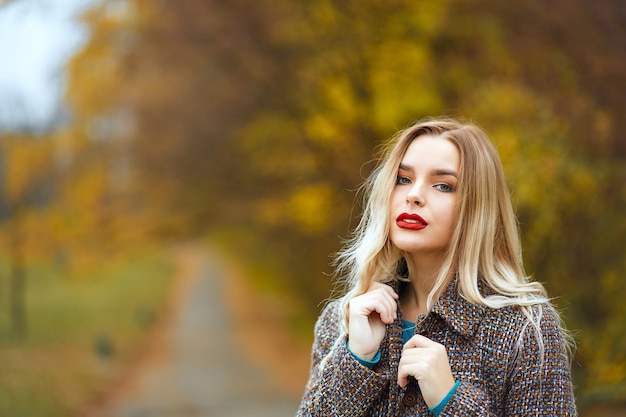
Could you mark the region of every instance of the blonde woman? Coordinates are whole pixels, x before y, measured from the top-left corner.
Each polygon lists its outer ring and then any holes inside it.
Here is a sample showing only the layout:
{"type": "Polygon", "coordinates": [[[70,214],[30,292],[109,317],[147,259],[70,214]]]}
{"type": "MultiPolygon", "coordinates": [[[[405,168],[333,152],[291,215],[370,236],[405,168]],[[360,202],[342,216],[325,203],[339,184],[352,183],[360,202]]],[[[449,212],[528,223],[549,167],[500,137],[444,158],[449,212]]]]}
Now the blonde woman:
{"type": "Polygon", "coordinates": [[[363,216],[350,241],[337,256],[337,271],[347,287],[345,296],[328,304],[316,323],[310,375],[297,416],[576,416],[568,355],[568,337],[541,283],[529,281],[523,270],[517,226],[499,156],[485,132],[475,125],[443,119],[422,121],[399,133],[386,149],[378,166],[364,186],[365,204],[363,216]]]}

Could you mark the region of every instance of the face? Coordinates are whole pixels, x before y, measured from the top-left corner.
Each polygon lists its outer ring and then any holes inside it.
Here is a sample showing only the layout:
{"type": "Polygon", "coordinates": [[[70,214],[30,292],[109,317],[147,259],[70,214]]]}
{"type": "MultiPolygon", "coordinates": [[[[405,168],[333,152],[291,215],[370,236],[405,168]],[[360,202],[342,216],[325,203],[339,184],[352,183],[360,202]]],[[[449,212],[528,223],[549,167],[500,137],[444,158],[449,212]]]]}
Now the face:
{"type": "Polygon", "coordinates": [[[393,244],[401,250],[413,254],[440,256],[446,249],[450,240],[454,223],[455,210],[458,199],[456,189],[460,163],[459,151],[451,141],[434,136],[421,136],[414,140],[409,146],[398,168],[396,183],[392,192],[390,202],[390,238],[393,244]]]}

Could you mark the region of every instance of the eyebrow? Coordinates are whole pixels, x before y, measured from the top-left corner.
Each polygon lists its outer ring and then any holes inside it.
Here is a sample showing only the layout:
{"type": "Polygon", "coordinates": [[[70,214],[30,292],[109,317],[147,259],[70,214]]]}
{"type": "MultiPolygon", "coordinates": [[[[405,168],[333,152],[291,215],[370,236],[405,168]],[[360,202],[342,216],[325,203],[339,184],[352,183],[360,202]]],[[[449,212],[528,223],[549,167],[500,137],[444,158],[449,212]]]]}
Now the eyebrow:
{"type": "MultiPolygon", "coordinates": [[[[445,169],[435,169],[431,171],[431,175],[434,176],[452,176],[456,178],[458,177],[458,175],[455,170],[445,169]]],[[[401,163],[398,169],[401,170],[412,172],[414,172],[414,168],[412,166],[406,165],[401,163]]]]}

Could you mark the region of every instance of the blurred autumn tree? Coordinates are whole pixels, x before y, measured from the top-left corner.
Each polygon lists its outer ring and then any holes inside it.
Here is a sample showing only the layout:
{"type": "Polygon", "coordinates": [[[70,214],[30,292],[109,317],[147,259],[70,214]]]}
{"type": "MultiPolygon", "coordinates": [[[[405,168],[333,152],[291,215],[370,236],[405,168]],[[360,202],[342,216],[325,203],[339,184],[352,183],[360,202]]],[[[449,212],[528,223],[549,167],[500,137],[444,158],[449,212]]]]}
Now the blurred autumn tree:
{"type": "MultiPolygon", "coordinates": [[[[4,253],[9,265],[9,270],[6,291],[8,302],[8,313],[12,333],[22,339],[27,333],[27,322],[25,301],[27,281],[25,270],[26,251],[40,252],[42,246],[38,244],[38,232],[35,221],[38,211],[50,200],[53,178],[51,142],[38,139],[33,134],[25,133],[8,133],[0,134],[0,243],[5,249],[4,253]]],[[[0,285],[3,294],[5,289],[0,285]]]]}
{"type": "Polygon", "coordinates": [[[327,259],[350,230],[355,189],[369,171],[374,147],[416,118],[447,113],[475,119],[489,131],[500,149],[521,221],[527,269],[555,295],[569,327],[576,330],[579,343],[574,368],[581,406],[596,401],[623,402],[626,398],[626,339],[621,326],[626,317],[624,272],[626,223],[622,212],[626,197],[626,144],[621,138],[626,78],[626,7],[621,0],[573,0],[500,2],[495,0],[393,1],[314,0],[206,1],[118,0],[105,3],[84,17],[92,29],[92,40],[70,65],[69,96],[75,118],[64,153],[96,175],[79,180],[73,187],[100,187],[99,200],[83,202],[101,213],[100,227],[164,237],[217,232],[255,272],[260,285],[280,290],[304,308],[310,323],[331,286],[327,259]]]}

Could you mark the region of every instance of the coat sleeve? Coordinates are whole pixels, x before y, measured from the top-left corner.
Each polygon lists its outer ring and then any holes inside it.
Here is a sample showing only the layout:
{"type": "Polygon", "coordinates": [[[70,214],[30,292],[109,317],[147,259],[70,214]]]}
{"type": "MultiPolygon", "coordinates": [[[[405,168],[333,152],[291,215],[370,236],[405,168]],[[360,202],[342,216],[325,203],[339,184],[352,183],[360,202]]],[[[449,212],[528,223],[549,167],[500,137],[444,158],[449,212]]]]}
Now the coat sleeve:
{"type": "Polygon", "coordinates": [[[347,339],[345,335],[341,335],[339,323],[340,316],[339,309],[339,302],[335,301],[329,304],[319,317],[315,326],[315,337],[312,349],[310,375],[297,415],[299,417],[367,416],[370,409],[381,393],[389,385],[389,378],[379,374],[361,365],[348,350],[346,346],[347,339]]]}
{"type": "Polygon", "coordinates": [[[539,326],[541,337],[540,343],[532,324],[526,327],[521,338],[521,343],[512,359],[505,390],[505,395],[501,404],[494,404],[491,397],[480,387],[466,381],[462,381],[455,394],[447,405],[440,417],[477,416],[483,417],[500,415],[507,416],[577,416],[566,343],[562,335],[558,313],[548,303],[535,307],[541,314],[539,326]]]}

